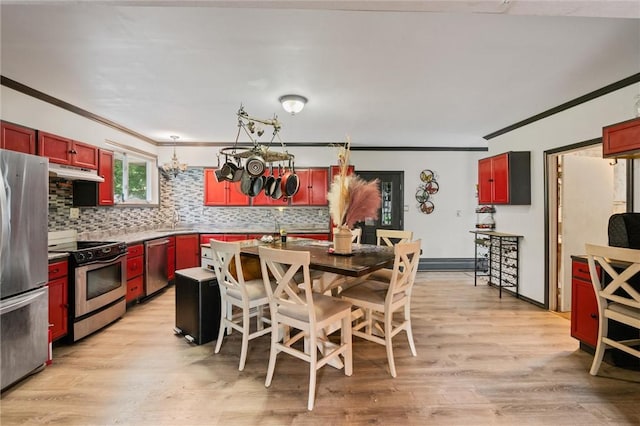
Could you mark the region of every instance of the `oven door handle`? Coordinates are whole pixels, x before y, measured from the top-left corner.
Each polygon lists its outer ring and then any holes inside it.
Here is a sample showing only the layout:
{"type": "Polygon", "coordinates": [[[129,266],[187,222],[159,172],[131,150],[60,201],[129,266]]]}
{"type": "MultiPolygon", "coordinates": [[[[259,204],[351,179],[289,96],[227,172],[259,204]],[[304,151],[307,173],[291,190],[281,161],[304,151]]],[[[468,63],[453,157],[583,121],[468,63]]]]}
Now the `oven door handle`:
{"type": "Polygon", "coordinates": [[[111,263],[127,255],[127,253],[126,252],[121,254],[116,257],[105,260],[97,260],[90,262],[89,262],[84,265],[99,264],[106,264],[111,263]]]}

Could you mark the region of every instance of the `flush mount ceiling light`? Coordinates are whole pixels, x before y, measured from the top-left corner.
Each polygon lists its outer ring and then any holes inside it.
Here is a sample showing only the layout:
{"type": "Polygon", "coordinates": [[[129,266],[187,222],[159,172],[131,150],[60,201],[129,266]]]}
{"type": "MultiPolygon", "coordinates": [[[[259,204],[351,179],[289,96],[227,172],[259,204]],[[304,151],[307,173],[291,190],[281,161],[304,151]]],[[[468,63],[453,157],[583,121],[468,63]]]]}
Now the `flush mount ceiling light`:
{"type": "Polygon", "coordinates": [[[166,163],[162,166],[162,170],[168,174],[176,177],[179,173],[187,170],[187,163],[180,163],[177,157],[176,152],[176,142],[179,136],[173,135],[169,138],[173,139],[174,145],[174,150],[173,155],[170,162],[166,163]]]}
{"type": "Polygon", "coordinates": [[[304,96],[296,95],[284,95],[279,98],[279,102],[281,103],[284,110],[292,115],[299,113],[304,107],[308,100],[304,96]]]}

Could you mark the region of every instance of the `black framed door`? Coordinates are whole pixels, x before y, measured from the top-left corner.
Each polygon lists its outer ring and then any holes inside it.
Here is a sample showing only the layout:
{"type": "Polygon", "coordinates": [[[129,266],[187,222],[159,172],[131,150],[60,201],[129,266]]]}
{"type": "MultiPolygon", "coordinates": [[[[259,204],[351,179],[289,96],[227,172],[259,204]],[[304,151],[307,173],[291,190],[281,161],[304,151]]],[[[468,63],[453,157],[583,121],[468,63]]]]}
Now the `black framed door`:
{"type": "Polygon", "coordinates": [[[355,225],[362,228],[362,243],[371,244],[376,244],[376,229],[381,228],[402,230],[404,225],[404,220],[403,216],[404,212],[403,186],[404,182],[404,171],[360,171],[356,170],[356,174],[362,178],[368,181],[379,179],[382,198],[381,208],[378,212],[378,220],[368,219],[355,225]]]}

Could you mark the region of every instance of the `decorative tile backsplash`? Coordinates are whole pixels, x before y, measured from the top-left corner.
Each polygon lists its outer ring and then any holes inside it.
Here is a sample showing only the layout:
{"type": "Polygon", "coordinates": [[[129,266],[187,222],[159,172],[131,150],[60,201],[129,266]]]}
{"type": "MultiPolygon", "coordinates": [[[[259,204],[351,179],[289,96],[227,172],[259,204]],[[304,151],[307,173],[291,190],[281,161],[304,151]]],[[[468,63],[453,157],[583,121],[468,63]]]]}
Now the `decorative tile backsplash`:
{"type": "Polygon", "coordinates": [[[185,172],[170,178],[160,176],[160,207],[80,207],[80,215],[78,219],[70,219],[70,209],[72,205],[72,184],[67,180],[49,179],[49,231],[56,231],[74,229],[78,232],[112,231],[116,233],[129,232],[152,229],[168,225],[178,216],[180,225],[210,225],[216,228],[263,225],[269,229],[277,222],[283,226],[291,225],[302,226],[328,226],[329,216],[328,207],[208,207],[203,205],[204,193],[204,168],[190,168],[185,172]]]}

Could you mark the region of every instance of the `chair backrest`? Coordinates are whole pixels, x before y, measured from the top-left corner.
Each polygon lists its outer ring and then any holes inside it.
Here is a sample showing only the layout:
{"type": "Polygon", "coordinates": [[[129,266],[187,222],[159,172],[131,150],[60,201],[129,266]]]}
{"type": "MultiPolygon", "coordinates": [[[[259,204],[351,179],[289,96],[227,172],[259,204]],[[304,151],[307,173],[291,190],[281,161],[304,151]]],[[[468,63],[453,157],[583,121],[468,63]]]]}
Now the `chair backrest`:
{"type": "Polygon", "coordinates": [[[411,241],[413,237],[413,231],[398,230],[380,229],[376,229],[377,245],[381,245],[392,246],[398,243],[402,243],[411,241]]]}
{"type": "Polygon", "coordinates": [[[212,261],[217,279],[220,286],[239,291],[245,299],[248,295],[245,286],[245,282],[240,255],[240,242],[225,242],[213,239],[210,239],[210,244],[212,251],[212,261]]]}
{"type": "MultiPolygon", "coordinates": [[[[362,230],[361,228],[355,228],[351,230],[350,230],[352,237],[352,243],[360,244],[361,240],[362,230]]],[[[334,235],[338,230],[338,228],[334,226],[333,231],[334,235]]]]}
{"type": "Polygon", "coordinates": [[[421,248],[421,240],[417,240],[412,242],[397,243],[394,247],[395,258],[390,281],[389,289],[386,296],[386,303],[390,303],[397,299],[398,293],[404,293],[408,296],[410,296],[417,272],[419,263],[421,248]]]}
{"type": "Polygon", "coordinates": [[[315,324],[316,320],[313,302],[312,284],[309,271],[310,253],[305,251],[284,250],[260,246],[258,247],[263,278],[270,305],[271,312],[297,319],[305,323],[315,324]],[[294,276],[302,276],[303,282],[295,282],[294,276]],[[275,280],[275,285],[271,284],[271,279],[275,280]]]}
{"type": "Polygon", "coordinates": [[[640,293],[629,283],[629,279],[635,276],[640,270],[640,250],[590,244],[586,244],[586,252],[592,281],[597,298],[599,309],[601,313],[605,309],[608,302],[613,302],[628,306],[636,309],[640,309],[640,293]],[[604,271],[611,277],[612,281],[604,286],[596,269],[596,264],[599,264],[604,271]]]}

